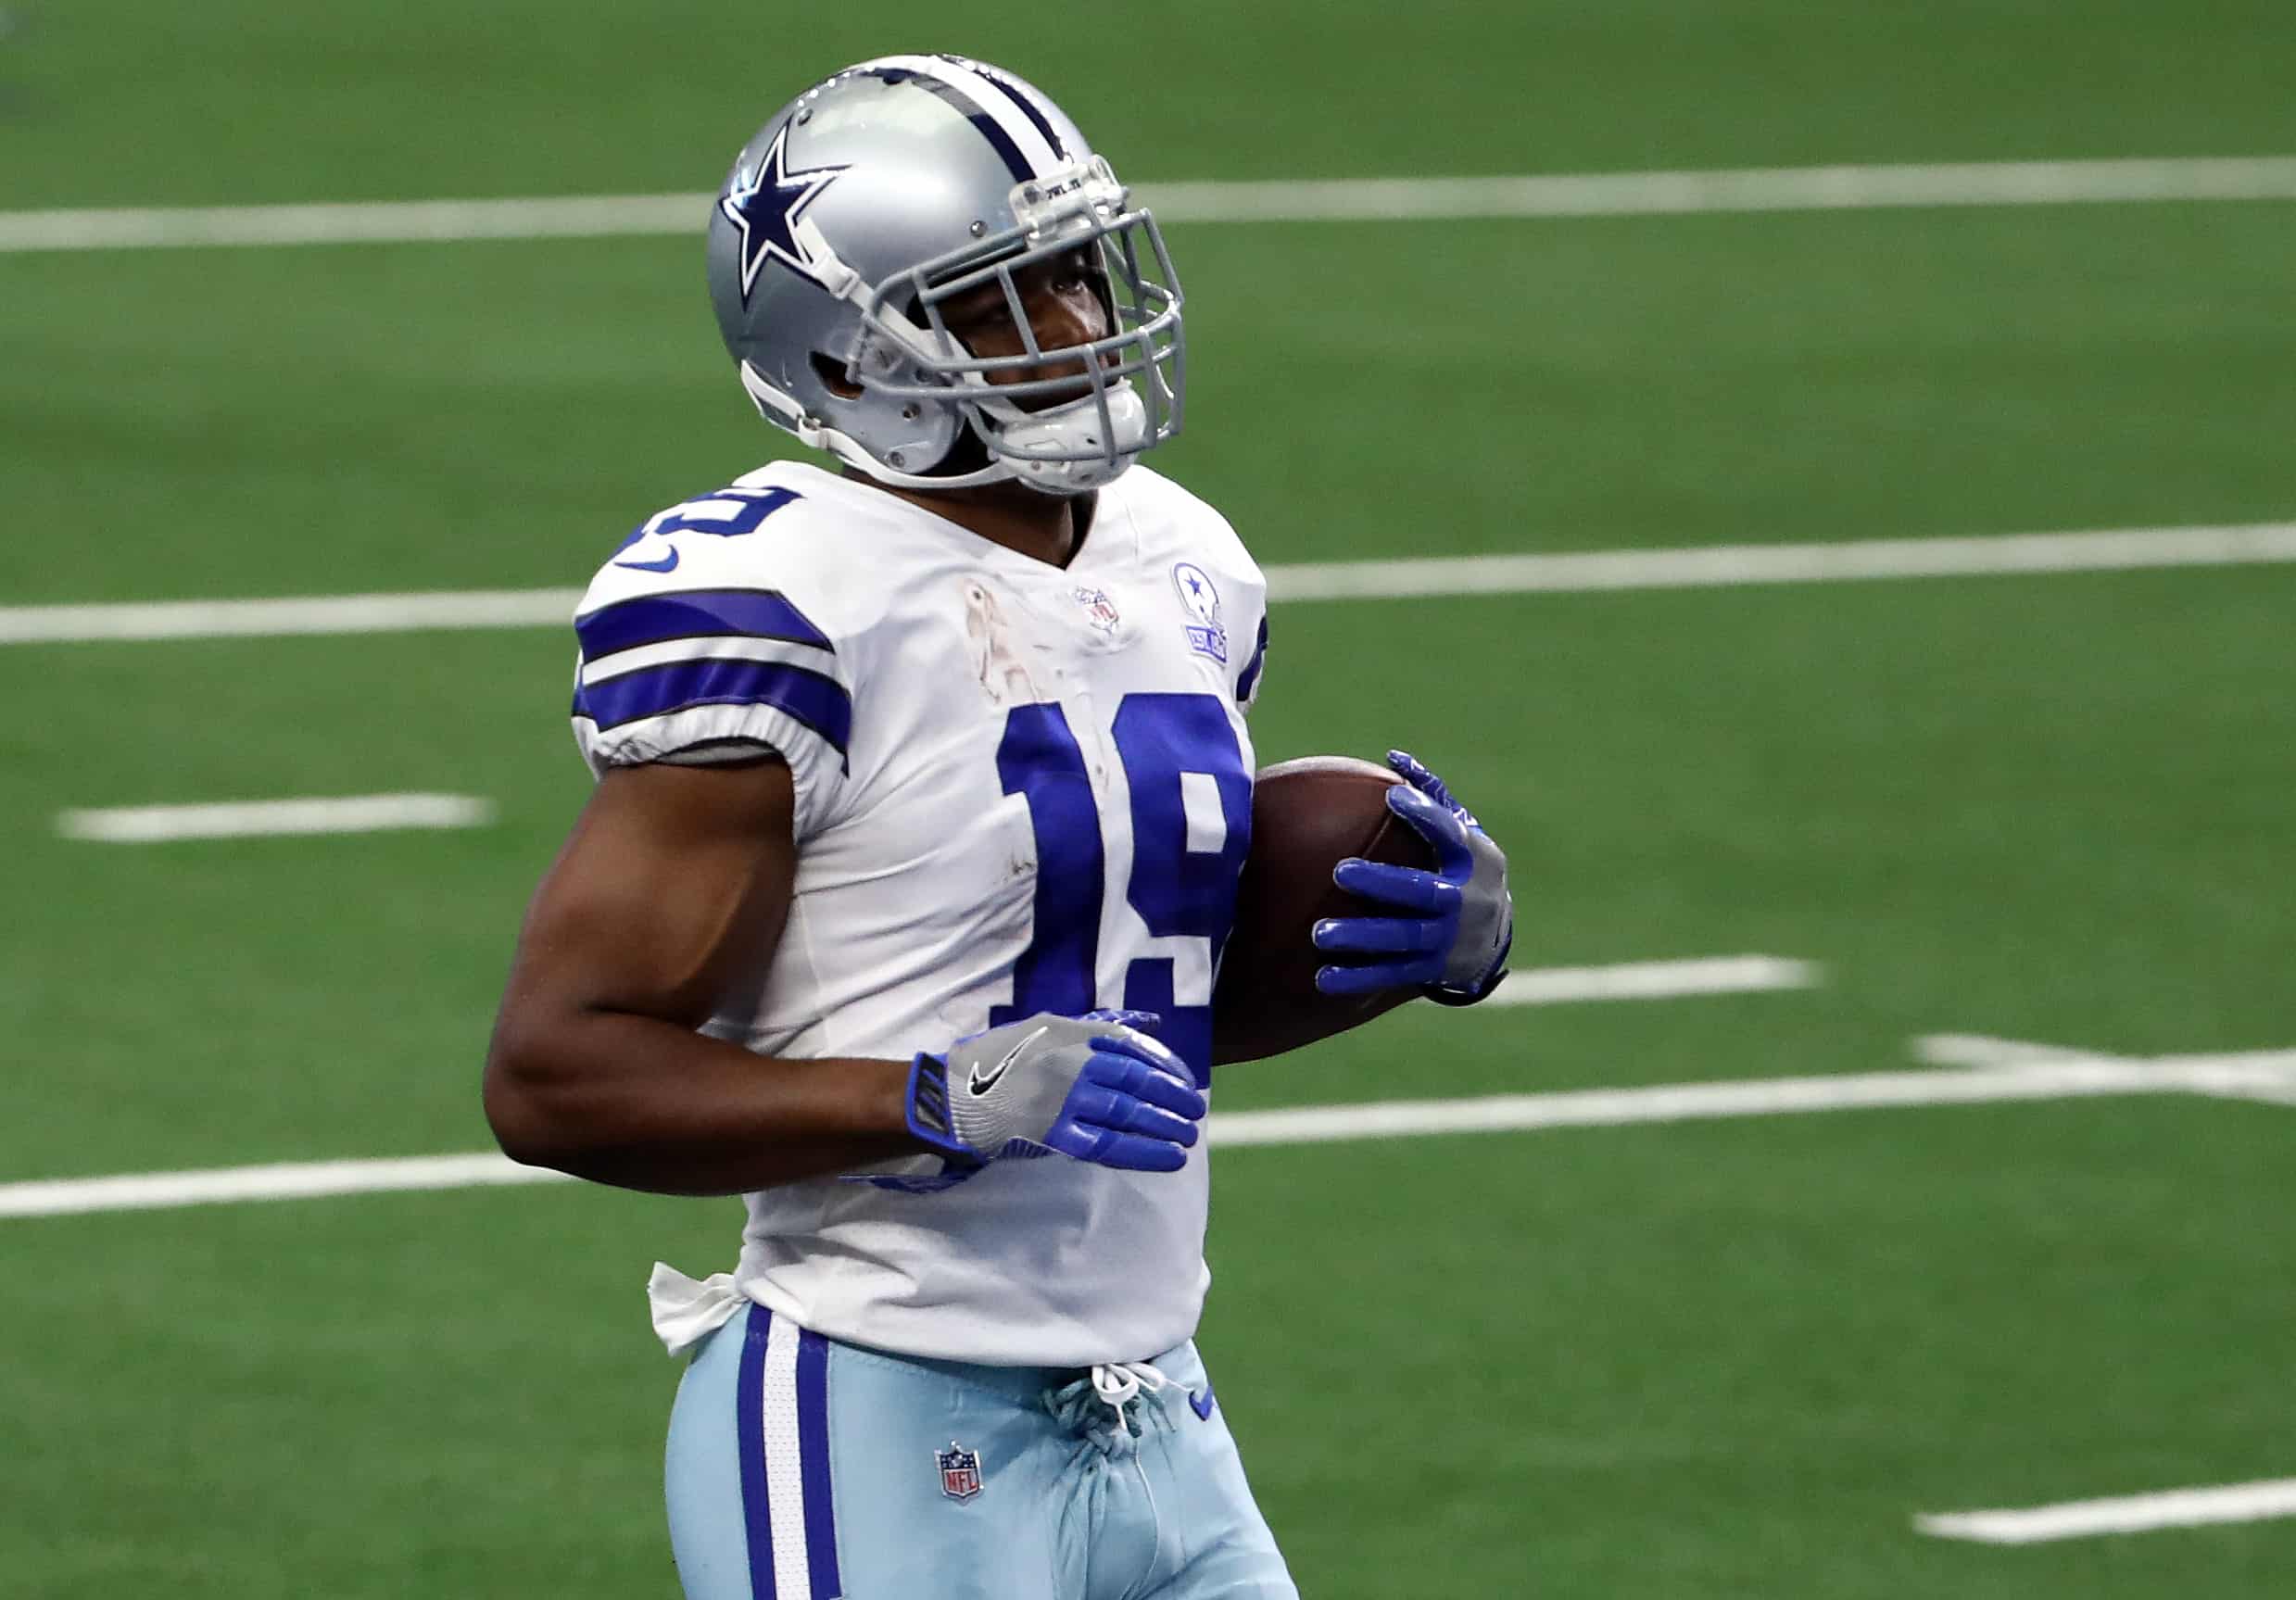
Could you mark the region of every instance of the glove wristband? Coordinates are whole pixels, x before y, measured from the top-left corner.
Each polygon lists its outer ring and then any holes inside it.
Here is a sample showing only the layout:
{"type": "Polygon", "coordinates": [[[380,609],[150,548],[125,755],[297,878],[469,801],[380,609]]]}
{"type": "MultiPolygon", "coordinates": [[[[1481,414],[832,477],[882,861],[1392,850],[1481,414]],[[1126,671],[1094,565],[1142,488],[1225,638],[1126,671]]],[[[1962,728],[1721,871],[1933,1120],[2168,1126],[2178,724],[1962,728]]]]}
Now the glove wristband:
{"type": "Polygon", "coordinates": [[[1495,958],[1493,969],[1475,986],[1466,988],[1437,983],[1425,986],[1421,990],[1424,997],[1444,1005],[1460,1007],[1475,1004],[1489,997],[1508,975],[1508,960],[1511,952],[1511,928],[1507,942],[1495,958]]]}
{"type": "Polygon", "coordinates": [[[954,1134],[946,1079],[947,1065],[945,1058],[921,1052],[913,1060],[905,1098],[905,1120],[910,1134],[945,1158],[951,1166],[977,1167],[982,1165],[981,1157],[954,1134]]]}

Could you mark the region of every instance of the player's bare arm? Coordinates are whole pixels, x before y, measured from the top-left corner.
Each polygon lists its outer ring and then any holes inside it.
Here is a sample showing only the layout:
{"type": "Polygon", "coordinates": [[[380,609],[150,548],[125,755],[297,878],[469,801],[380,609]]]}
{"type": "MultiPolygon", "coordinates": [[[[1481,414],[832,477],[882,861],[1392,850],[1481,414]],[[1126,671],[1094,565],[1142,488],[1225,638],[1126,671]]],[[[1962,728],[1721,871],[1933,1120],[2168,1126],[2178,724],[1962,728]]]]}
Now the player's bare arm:
{"type": "Polygon", "coordinates": [[[707,767],[646,762],[606,774],[529,909],[486,1067],[485,1107],[501,1145],[513,1158],[627,1188],[689,1195],[746,1193],[931,1151],[948,1172],[966,1173],[1010,1153],[1047,1152],[1142,1172],[1178,1170],[1207,1108],[1186,1066],[1142,1030],[1154,1017],[1117,1012],[1079,1019],[1036,1016],[969,1036],[910,1060],[772,1058],[698,1031],[746,974],[771,964],[786,919],[796,872],[791,774],[771,760],[707,767]]]}
{"type": "Polygon", "coordinates": [[[770,961],[783,926],[796,870],[790,772],[778,760],[731,766],[634,765],[606,774],[531,903],[486,1063],[485,1108],[502,1146],[514,1159],[624,1187],[677,1194],[737,1194],[917,1152],[905,1115],[908,1061],[769,1059],[697,1031],[741,976],[770,961]]]}

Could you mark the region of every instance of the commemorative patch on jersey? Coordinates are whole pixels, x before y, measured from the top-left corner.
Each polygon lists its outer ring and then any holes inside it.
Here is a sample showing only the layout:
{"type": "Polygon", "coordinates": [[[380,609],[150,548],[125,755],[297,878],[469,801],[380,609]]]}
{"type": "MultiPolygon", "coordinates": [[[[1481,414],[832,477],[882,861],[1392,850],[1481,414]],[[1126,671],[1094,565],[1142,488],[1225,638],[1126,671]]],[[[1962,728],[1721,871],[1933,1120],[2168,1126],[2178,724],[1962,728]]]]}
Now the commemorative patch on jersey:
{"type": "Polygon", "coordinates": [[[948,1449],[935,1452],[943,1495],[958,1502],[967,1501],[979,1493],[982,1484],[979,1452],[965,1448],[953,1440],[948,1449]]]}
{"type": "Polygon", "coordinates": [[[1228,636],[1222,621],[1219,597],[1208,574],[1192,562],[1180,562],[1173,569],[1173,582],[1181,605],[1191,620],[1183,627],[1191,649],[1225,666],[1229,658],[1228,636]]]}
{"type": "Polygon", "coordinates": [[[1113,635],[1120,624],[1121,616],[1108,592],[1101,588],[1082,586],[1073,588],[1073,598],[1081,609],[1089,624],[1103,635],[1113,635]]]}

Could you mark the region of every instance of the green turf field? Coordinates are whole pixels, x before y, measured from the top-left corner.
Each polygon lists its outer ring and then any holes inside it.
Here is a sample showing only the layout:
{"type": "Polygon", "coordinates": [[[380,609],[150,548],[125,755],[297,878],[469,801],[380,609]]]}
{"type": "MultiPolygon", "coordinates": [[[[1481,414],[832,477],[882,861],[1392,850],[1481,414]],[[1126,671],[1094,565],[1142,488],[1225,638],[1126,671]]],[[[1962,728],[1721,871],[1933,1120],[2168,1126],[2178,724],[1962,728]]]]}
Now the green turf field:
{"type": "MultiPolygon", "coordinates": [[[[2296,1575],[2296,1521],[2004,1548],[1923,1537],[1914,1515],[2296,1477],[2296,1104],[2160,1095],[1234,1150],[1218,1157],[1206,1351],[1267,1511],[1310,1600],[1472,1596],[2264,1600],[2296,1575]]],[[[1917,1035],[1980,1034],[2136,1055],[2296,1049],[2294,567],[1283,605],[1255,732],[1263,758],[1411,743],[1482,813],[1517,863],[1522,968],[1762,951],[1823,964],[1814,989],[1661,1002],[1401,1013],[1364,1034],[1221,1077],[1221,1110],[1914,1070],[1917,1035]]],[[[2256,523],[2296,518],[2296,203],[2036,207],[1634,220],[1176,226],[1192,337],[1189,435],[1156,462],[1216,501],[1268,562],[2256,523]]],[[[1012,65],[1059,95],[1136,181],[2296,153],[2296,21],[2266,0],[1969,0],[1945,5],[1509,3],[1177,5],[1133,18],[1113,70],[1104,24],[880,6],[794,19],[693,6],[43,3],[0,20],[0,209],[702,190],[788,91],[852,57],[945,44],[1012,65]]],[[[476,1072],[520,909],[587,789],[563,723],[571,636],[507,631],[0,648],[0,825],[11,838],[0,992],[11,1040],[0,1181],[485,1149],[476,1072]],[[65,808],[406,791],[485,796],[498,820],[474,831],[111,847],[57,837],[65,808]]],[[[0,1595],[672,1596],[659,1443],[673,1382],[639,1304],[648,1264],[728,1265],[738,1208],[562,1185],[0,1220],[0,1595]]],[[[0,255],[0,605],[577,586],[633,523],[773,453],[716,348],[695,240],[644,239],[0,255]]]]}

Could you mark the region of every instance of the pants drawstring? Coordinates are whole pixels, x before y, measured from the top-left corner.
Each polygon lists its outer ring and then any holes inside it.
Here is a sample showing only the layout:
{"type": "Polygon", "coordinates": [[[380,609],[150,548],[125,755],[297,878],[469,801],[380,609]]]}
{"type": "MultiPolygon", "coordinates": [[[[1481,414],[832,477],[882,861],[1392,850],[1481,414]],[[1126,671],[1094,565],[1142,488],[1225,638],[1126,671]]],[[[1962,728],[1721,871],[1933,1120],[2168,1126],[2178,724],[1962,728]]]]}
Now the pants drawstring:
{"type": "Polygon", "coordinates": [[[1140,1433],[1139,1396],[1162,1392],[1171,1381],[1161,1370],[1146,1361],[1094,1365],[1087,1377],[1044,1393],[1041,1400],[1046,1410],[1078,1436],[1111,1457],[1135,1453],[1140,1433]]]}

